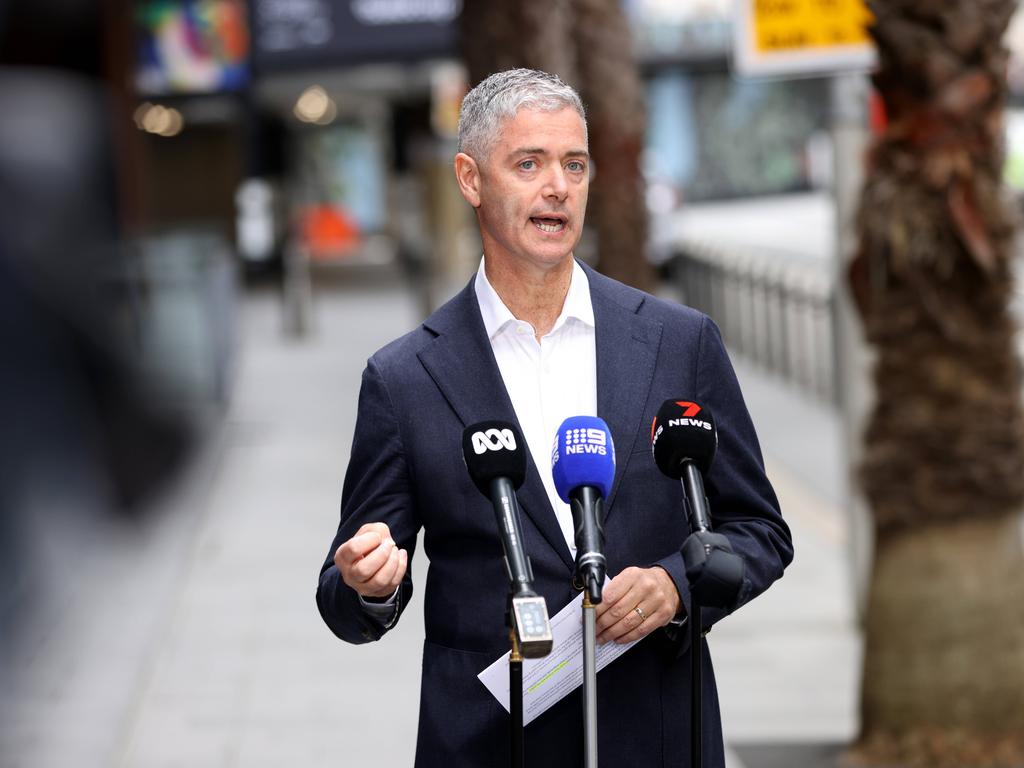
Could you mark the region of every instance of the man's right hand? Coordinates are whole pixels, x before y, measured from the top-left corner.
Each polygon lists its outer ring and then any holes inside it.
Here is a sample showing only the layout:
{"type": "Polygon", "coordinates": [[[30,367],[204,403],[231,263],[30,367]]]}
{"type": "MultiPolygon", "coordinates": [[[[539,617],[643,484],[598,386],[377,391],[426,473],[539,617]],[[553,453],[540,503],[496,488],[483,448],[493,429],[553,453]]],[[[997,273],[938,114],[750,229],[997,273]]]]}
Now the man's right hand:
{"type": "Polygon", "coordinates": [[[365,598],[387,598],[393,594],[405,575],[408,564],[407,550],[399,549],[391,537],[389,527],[383,523],[369,523],[361,527],[353,537],[339,546],[334,555],[334,562],[345,584],[365,598]]]}

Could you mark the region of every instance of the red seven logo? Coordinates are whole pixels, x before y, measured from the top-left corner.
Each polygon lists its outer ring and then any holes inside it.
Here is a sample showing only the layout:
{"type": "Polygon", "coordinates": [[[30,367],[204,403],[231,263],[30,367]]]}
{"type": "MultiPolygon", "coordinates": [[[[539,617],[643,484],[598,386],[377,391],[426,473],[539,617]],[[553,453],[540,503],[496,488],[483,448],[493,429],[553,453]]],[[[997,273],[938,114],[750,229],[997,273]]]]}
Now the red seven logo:
{"type": "Polygon", "coordinates": [[[701,407],[694,402],[678,401],[675,403],[684,409],[682,416],[687,417],[687,418],[696,416],[701,411],[701,407]]]}

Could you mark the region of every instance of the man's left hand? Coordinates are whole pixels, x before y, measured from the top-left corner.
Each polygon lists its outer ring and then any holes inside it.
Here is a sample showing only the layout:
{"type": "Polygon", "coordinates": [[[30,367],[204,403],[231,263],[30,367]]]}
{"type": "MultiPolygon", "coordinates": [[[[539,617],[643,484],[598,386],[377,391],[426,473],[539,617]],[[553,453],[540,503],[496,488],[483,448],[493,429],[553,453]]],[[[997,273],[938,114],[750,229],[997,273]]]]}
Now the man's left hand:
{"type": "Polygon", "coordinates": [[[681,606],[680,598],[672,579],[662,567],[656,566],[648,568],[628,567],[606,584],[603,590],[602,602],[595,607],[597,643],[611,642],[627,643],[641,638],[658,628],[666,625],[676,616],[681,606]]]}

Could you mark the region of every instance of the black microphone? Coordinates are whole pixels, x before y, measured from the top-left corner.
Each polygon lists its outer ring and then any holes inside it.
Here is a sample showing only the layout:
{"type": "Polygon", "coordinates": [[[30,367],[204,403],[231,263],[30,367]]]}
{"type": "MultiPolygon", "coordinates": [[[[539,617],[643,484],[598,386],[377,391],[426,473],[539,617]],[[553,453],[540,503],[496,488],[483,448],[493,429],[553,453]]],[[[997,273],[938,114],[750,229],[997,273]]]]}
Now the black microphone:
{"type": "Polygon", "coordinates": [[[510,582],[511,609],[522,655],[528,658],[542,657],[550,652],[553,641],[545,600],[534,591],[532,567],[524,549],[518,502],[515,492],[525,479],[527,461],[523,438],[514,424],[498,421],[487,421],[472,425],[464,429],[462,443],[464,460],[473,483],[493,504],[510,582]]]}
{"type": "Polygon", "coordinates": [[[728,607],[734,604],[743,583],[745,564],[742,558],[734,553],[726,536],[713,533],[702,477],[712,465],[718,443],[715,422],[710,410],[690,401],[671,399],[663,403],[652,423],[651,435],[653,458],[664,475],[681,480],[690,515],[691,534],[683,544],[683,557],[691,590],[701,606],[728,607]]]}
{"type": "Polygon", "coordinates": [[[711,529],[710,518],[703,486],[702,474],[709,470],[717,450],[717,432],[713,416],[707,409],[693,402],[672,399],[664,401],[652,424],[651,439],[654,458],[663,474],[676,479],[681,479],[690,510],[691,531],[706,531],[711,529]]]}

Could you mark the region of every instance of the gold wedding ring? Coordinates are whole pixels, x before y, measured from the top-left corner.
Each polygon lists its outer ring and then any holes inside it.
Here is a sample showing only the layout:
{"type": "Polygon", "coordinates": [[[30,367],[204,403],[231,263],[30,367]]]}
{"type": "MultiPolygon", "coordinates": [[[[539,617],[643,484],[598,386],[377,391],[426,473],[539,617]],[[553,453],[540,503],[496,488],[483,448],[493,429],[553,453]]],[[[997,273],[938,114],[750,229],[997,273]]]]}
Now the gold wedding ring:
{"type": "Polygon", "coordinates": [[[640,618],[642,624],[646,620],[647,616],[638,604],[633,609],[637,614],[640,618]]]}

